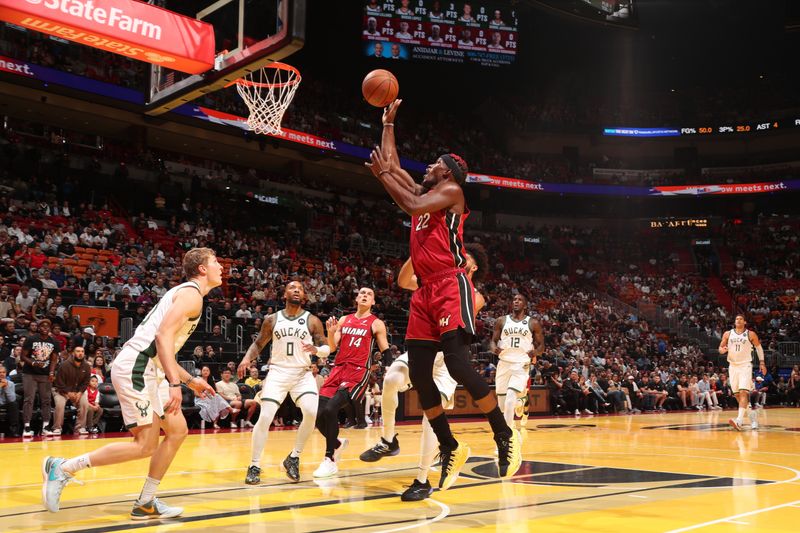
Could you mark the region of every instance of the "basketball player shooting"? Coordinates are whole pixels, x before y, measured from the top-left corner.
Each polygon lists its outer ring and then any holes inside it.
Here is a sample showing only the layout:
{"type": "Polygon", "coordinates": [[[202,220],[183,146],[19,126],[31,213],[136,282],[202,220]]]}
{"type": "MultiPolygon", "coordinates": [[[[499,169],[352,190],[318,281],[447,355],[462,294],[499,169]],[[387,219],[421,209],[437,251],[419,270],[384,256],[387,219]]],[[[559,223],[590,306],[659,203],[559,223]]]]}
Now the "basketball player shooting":
{"type": "Polygon", "coordinates": [[[466,256],[463,240],[463,225],[469,214],[462,188],[468,169],[463,159],[454,154],[445,154],[427,168],[422,184],[415,183],[412,177],[401,168],[395,144],[394,121],[401,100],[395,100],[383,113],[382,147],[373,151],[370,162],[366,164],[398,205],[412,217],[410,240],[411,260],[421,288],[412,296],[406,339],[409,352],[410,378],[419,395],[421,404],[439,442],[442,459],[442,470],[439,486],[442,491],[452,486],[469,455],[469,447],[454,438],[442,406],[440,394],[433,379],[433,367],[436,353],[441,346],[448,371],[454,379],[465,387],[490,423],[498,450],[498,471],[502,479],[513,476],[521,465],[520,435],[507,424],[487,383],[469,365],[469,346],[475,332],[474,289],[465,272],[466,256]]]}
{"type": "Polygon", "coordinates": [[[731,389],[737,398],[739,406],[737,417],[729,420],[729,424],[738,431],[742,430],[744,416],[747,412],[753,430],[758,430],[757,411],[750,408],[750,393],[753,388],[752,351],[754,346],[759,359],[759,367],[763,376],[767,374],[764,351],[757,334],[747,329],[744,315],[736,314],[734,328],[724,333],[719,346],[719,354],[727,354],[727,359],[730,365],[729,370],[729,381],[731,389]]]}

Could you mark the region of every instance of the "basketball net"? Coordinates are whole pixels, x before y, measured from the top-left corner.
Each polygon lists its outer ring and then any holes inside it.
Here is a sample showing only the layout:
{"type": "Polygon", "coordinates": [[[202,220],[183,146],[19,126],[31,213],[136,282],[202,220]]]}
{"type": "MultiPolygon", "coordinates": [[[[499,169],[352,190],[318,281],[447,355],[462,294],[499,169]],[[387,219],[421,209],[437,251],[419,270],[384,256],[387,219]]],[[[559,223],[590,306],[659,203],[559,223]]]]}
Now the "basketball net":
{"type": "Polygon", "coordinates": [[[273,62],[249,73],[235,82],[239,94],[245,102],[250,112],[247,123],[252,131],[257,134],[278,135],[282,134],[281,123],[285,112],[292,100],[302,78],[298,69],[292,66],[278,62],[273,62]]]}

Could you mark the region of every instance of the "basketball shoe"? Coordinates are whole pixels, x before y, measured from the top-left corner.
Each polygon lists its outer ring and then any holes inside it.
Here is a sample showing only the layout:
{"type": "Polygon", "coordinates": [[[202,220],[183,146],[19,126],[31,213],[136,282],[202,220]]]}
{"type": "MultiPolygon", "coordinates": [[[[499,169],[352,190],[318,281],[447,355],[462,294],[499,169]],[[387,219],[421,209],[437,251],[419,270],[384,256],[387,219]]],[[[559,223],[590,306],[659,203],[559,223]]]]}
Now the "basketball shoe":
{"type": "Polygon", "coordinates": [[[172,518],[179,516],[183,513],[183,508],[179,507],[172,507],[165,504],[155,497],[153,500],[143,503],[135,503],[130,515],[132,520],[165,519],[172,518]]]}
{"type": "Polygon", "coordinates": [[[463,443],[458,443],[458,446],[452,450],[445,448],[440,448],[439,458],[441,462],[441,476],[439,482],[439,488],[443,491],[449,489],[456,481],[462,468],[469,457],[470,453],[470,447],[463,443]]]}
{"type": "Polygon", "coordinates": [[[366,462],[376,462],[385,457],[398,455],[400,451],[396,434],[390,443],[382,437],[378,443],[371,448],[360,455],[360,460],[366,462]]]}

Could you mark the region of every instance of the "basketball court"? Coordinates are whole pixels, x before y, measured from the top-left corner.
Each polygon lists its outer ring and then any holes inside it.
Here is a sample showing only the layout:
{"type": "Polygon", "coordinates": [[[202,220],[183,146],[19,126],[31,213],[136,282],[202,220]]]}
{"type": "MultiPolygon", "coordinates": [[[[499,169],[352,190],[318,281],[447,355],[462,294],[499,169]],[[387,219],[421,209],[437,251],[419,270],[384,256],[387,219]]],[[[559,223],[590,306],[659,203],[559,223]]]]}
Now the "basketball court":
{"type": "Polygon", "coordinates": [[[423,502],[402,503],[398,495],[415,476],[420,426],[400,425],[401,454],[369,465],[358,460],[358,455],[379,439],[380,428],[342,431],[350,441],[339,478],[317,484],[310,476],[323,454],[324,442],[316,432],[301,459],[301,483],[292,485],[276,468],[294,442],[294,431],[271,431],[263,462],[262,484],[253,488],[243,484],[250,448],[250,432],[222,430],[189,435],[161,486],[160,495],[168,503],[186,507],[183,517],[169,521],[140,523],[128,519],[131,501],[137,496],[146,465],[144,461],[84,471],[77,476],[85,486],[68,485],[63,494],[61,512],[50,515],[41,506],[41,459],[46,455],[72,456],[95,449],[102,442],[95,438],[39,440],[2,445],[6,466],[0,474],[0,520],[4,531],[43,531],[200,530],[218,527],[230,531],[280,530],[302,532],[358,531],[454,531],[467,528],[510,531],[598,531],[621,530],[652,531],[797,531],[800,520],[800,430],[797,409],[772,409],[761,417],[762,430],[734,433],[726,423],[732,412],[538,419],[529,421],[522,468],[512,481],[500,482],[495,477],[493,441],[486,424],[471,422],[455,424],[455,433],[472,446],[472,458],[454,487],[423,502]]]}

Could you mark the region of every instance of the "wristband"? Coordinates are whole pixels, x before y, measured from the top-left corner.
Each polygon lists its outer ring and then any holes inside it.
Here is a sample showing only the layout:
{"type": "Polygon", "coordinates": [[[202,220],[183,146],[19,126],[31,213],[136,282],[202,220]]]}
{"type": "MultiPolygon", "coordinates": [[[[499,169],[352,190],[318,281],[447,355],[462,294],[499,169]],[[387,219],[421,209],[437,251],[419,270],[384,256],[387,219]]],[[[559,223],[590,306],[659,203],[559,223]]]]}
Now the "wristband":
{"type": "Polygon", "coordinates": [[[175,383],[177,384],[170,383],[169,386],[169,388],[178,388],[182,386],[182,383],[175,383]]]}
{"type": "Polygon", "coordinates": [[[384,123],[383,126],[385,127],[387,126],[394,127],[394,123],[384,123]]]}
{"type": "Polygon", "coordinates": [[[320,357],[324,357],[327,358],[330,354],[331,352],[330,347],[326,344],[327,345],[317,346],[316,348],[317,350],[316,355],[320,357]]]}
{"type": "Polygon", "coordinates": [[[379,175],[387,174],[391,174],[391,171],[387,170],[383,170],[379,172],[379,175]]]}

